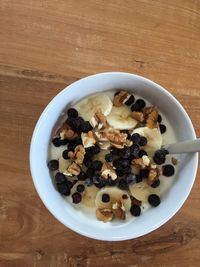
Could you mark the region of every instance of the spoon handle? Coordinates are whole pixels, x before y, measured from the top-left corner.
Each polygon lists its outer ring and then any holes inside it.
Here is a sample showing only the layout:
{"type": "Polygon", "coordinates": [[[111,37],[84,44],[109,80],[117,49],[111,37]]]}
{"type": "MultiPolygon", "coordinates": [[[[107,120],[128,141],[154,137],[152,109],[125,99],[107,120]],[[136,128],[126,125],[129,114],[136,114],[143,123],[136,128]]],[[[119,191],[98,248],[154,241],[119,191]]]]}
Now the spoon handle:
{"type": "Polygon", "coordinates": [[[177,143],[164,145],[164,148],[168,150],[169,152],[169,154],[177,154],[186,153],[199,152],[200,150],[200,138],[197,138],[199,139],[185,141],[177,143]]]}

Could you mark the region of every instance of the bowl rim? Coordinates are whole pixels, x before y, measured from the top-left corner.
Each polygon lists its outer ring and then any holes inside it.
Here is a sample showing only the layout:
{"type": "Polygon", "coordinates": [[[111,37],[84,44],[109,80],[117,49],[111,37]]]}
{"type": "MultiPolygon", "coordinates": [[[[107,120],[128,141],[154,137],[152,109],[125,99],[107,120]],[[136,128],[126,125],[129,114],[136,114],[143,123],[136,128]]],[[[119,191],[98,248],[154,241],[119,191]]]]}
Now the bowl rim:
{"type": "Polygon", "coordinates": [[[45,206],[54,217],[60,222],[68,228],[79,234],[93,239],[105,241],[120,241],[133,239],[138,237],[143,236],[157,229],[171,219],[181,208],[185,202],[189,195],[194,184],[197,172],[198,166],[198,153],[194,153],[193,163],[195,167],[193,171],[193,176],[191,180],[190,186],[187,191],[186,196],[181,202],[175,211],[171,213],[162,221],[161,221],[149,230],[143,231],[143,233],[128,236],[119,238],[120,237],[115,237],[103,238],[99,236],[96,236],[87,231],[87,228],[83,231],[69,224],[65,221],[54,211],[49,203],[44,198],[38,185],[36,181],[37,179],[35,175],[35,171],[32,164],[34,159],[33,150],[35,143],[35,138],[42,121],[49,109],[49,107],[53,105],[57,98],[64,94],[66,90],[70,90],[77,84],[84,80],[97,77],[98,76],[112,75],[121,76],[130,76],[147,82],[165,93],[168,97],[172,99],[174,103],[178,106],[190,127],[191,133],[194,139],[196,138],[196,134],[191,120],[189,116],[181,104],[173,95],[160,85],[151,80],[140,75],[124,72],[101,72],[103,73],[98,73],[87,76],[76,81],[72,83],[64,88],[57,94],[53,98],[47,105],[40,115],[40,116],[35,126],[30,143],[29,160],[30,167],[32,179],[36,190],[40,198],[45,206]]]}

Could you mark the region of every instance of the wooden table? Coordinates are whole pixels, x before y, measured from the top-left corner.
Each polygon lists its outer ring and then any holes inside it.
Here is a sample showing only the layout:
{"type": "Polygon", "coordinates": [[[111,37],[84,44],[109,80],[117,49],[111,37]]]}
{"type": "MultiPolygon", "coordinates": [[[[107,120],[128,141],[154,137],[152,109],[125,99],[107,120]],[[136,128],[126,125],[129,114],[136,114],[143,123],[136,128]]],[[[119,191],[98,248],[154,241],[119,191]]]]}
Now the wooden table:
{"type": "Polygon", "coordinates": [[[190,115],[197,133],[200,137],[200,82],[199,78],[200,68],[200,0],[157,0],[113,0],[109,1],[91,0],[20,0],[16,1],[0,0],[0,159],[0,267],[37,267],[88,266],[92,267],[111,266],[134,267],[143,266],[154,267],[199,266],[200,256],[200,175],[199,173],[189,198],[182,208],[166,225],[146,236],[134,240],[113,243],[92,240],[78,235],[60,224],[46,209],[34,189],[29,168],[29,145],[34,126],[41,112],[51,99],[63,88],[74,81],[90,74],[107,71],[122,71],[140,74],[154,80],[166,88],[177,97],[190,115]]]}

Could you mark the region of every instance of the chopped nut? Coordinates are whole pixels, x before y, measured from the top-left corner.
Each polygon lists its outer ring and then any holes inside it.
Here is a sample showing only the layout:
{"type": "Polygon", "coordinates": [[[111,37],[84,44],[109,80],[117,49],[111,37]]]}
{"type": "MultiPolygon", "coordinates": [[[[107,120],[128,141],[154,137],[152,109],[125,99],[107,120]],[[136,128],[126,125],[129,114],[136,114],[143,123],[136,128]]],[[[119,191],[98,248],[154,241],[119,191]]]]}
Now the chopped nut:
{"type": "Polygon", "coordinates": [[[133,111],[132,113],[131,111],[131,116],[136,120],[142,123],[143,121],[144,123],[145,117],[144,113],[140,112],[133,111]]]}
{"type": "Polygon", "coordinates": [[[121,91],[116,95],[115,94],[113,102],[114,106],[118,107],[122,106],[125,100],[128,99],[128,95],[129,96],[127,92],[123,90],[121,91]]]}
{"type": "Polygon", "coordinates": [[[107,133],[106,135],[112,146],[113,146],[120,149],[121,148],[122,148],[126,145],[127,139],[127,134],[125,133],[123,133],[116,129],[110,129],[107,133]]]}
{"type": "Polygon", "coordinates": [[[145,167],[149,166],[150,162],[150,158],[149,160],[148,156],[144,155],[142,158],[134,159],[133,159],[131,163],[134,165],[136,165],[136,167],[138,167],[142,169],[147,168],[145,167]]]}
{"type": "Polygon", "coordinates": [[[147,180],[148,185],[152,185],[156,180],[158,180],[160,174],[160,170],[157,168],[150,168],[149,173],[147,180]]]}
{"type": "Polygon", "coordinates": [[[131,205],[136,205],[141,206],[142,202],[142,201],[139,200],[132,196],[130,196],[131,200],[131,205]]]}
{"type": "Polygon", "coordinates": [[[146,118],[148,117],[148,115],[156,108],[153,106],[148,106],[150,107],[145,107],[143,110],[143,112],[146,118]]]}
{"type": "Polygon", "coordinates": [[[173,165],[177,165],[178,164],[178,160],[174,157],[173,158],[172,156],[171,161],[173,165]]]}
{"type": "Polygon", "coordinates": [[[75,152],[69,151],[68,153],[68,157],[74,160],[75,163],[79,165],[82,165],[84,158],[85,152],[86,154],[84,147],[81,145],[77,145],[74,151],[75,152]]]}
{"type": "Polygon", "coordinates": [[[66,123],[62,123],[64,124],[56,131],[56,135],[58,135],[62,138],[60,139],[65,139],[72,140],[78,137],[78,134],[72,130],[70,126],[66,123]]]}
{"type": "Polygon", "coordinates": [[[108,222],[112,220],[113,218],[113,214],[112,210],[108,209],[97,209],[96,211],[96,215],[97,219],[104,222],[108,222]]]}
{"type": "Polygon", "coordinates": [[[121,201],[119,199],[117,202],[112,205],[112,210],[115,217],[119,219],[124,220],[126,219],[126,216],[125,209],[121,201]]]}
{"type": "Polygon", "coordinates": [[[106,131],[102,130],[101,130],[97,132],[95,132],[95,135],[100,142],[104,142],[108,141],[107,134],[106,136],[106,131]]]}
{"type": "Polygon", "coordinates": [[[87,148],[95,145],[96,141],[96,140],[92,131],[87,132],[89,133],[82,133],[81,136],[82,141],[84,148],[87,148]]]}
{"type": "MultiPolygon", "coordinates": [[[[95,114],[95,118],[98,124],[103,126],[104,128],[108,126],[107,121],[105,116],[99,108],[95,114]]],[[[101,128],[99,127],[97,128],[101,129],[102,127],[101,128]]]]}
{"type": "Polygon", "coordinates": [[[99,142],[99,145],[102,150],[108,150],[110,147],[110,142],[106,141],[108,142],[99,142]]]}
{"type": "Polygon", "coordinates": [[[158,118],[158,113],[157,108],[153,107],[153,108],[149,114],[148,114],[146,122],[147,123],[147,127],[150,128],[156,128],[158,124],[157,122],[158,118]]]}
{"type": "Polygon", "coordinates": [[[101,170],[101,176],[105,179],[111,178],[112,180],[116,180],[117,178],[116,172],[115,171],[113,167],[110,163],[104,163],[101,170]]]}
{"type": "Polygon", "coordinates": [[[63,173],[65,174],[66,173],[70,173],[71,175],[75,175],[75,176],[79,175],[81,170],[79,166],[74,162],[68,167],[68,168],[66,172],[63,173]]]}

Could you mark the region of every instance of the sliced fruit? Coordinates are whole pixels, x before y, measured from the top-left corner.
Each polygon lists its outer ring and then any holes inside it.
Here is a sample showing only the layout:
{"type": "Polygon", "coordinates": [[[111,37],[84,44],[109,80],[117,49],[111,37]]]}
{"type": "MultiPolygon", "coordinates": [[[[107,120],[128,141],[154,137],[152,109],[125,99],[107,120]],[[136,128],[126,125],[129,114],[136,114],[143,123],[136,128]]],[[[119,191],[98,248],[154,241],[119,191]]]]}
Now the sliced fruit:
{"type": "Polygon", "coordinates": [[[131,206],[131,201],[130,197],[127,192],[114,187],[110,188],[107,187],[100,190],[99,191],[96,196],[96,201],[95,199],[96,206],[97,208],[104,209],[104,208],[111,209],[113,204],[120,200],[122,203],[125,209],[125,210],[129,211],[131,206]],[[109,195],[111,201],[105,202],[102,201],[102,196],[105,194],[109,195]]]}
{"type": "Polygon", "coordinates": [[[117,107],[113,106],[111,111],[109,115],[107,117],[107,121],[109,124],[111,126],[116,129],[134,129],[138,122],[134,119],[131,117],[131,113],[130,109],[126,106],[117,107]]]}
{"type": "Polygon", "coordinates": [[[157,188],[153,188],[149,186],[146,182],[147,181],[142,181],[142,182],[134,184],[129,186],[129,189],[133,197],[134,197],[139,200],[143,202],[148,202],[148,199],[149,195],[154,194],[155,194],[159,195],[160,191],[159,187],[157,188]]]}
{"type": "Polygon", "coordinates": [[[81,101],[75,105],[75,107],[78,111],[80,116],[83,117],[84,120],[89,121],[92,119],[97,111],[97,110],[101,110],[102,113],[106,116],[111,112],[112,106],[113,105],[112,102],[109,97],[105,94],[99,94],[91,96],[90,96],[81,101]]]}
{"type": "Polygon", "coordinates": [[[87,187],[86,185],[85,190],[83,193],[82,198],[82,204],[87,207],[96,207],[95,201],[97,193],[100,190],[95,186],[94,185],[87,187]]]}
{"type": "Polygon", "coordinates": [[[144,150],[148,153],[149,156],[152,156],[156,150],[160,149],[162,144],[162,136],[159,129],[155,128],[151,129],[147,127],[141,127],[136,129],[131,133],[137,133],[147,138],[147,144],[148,145],[144,146],[144,150]]]}

